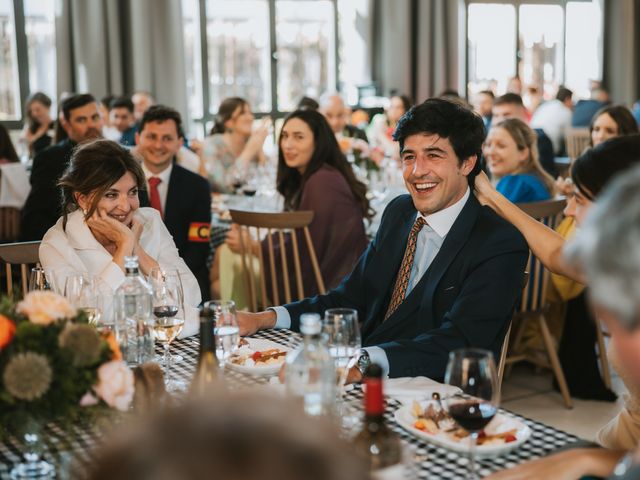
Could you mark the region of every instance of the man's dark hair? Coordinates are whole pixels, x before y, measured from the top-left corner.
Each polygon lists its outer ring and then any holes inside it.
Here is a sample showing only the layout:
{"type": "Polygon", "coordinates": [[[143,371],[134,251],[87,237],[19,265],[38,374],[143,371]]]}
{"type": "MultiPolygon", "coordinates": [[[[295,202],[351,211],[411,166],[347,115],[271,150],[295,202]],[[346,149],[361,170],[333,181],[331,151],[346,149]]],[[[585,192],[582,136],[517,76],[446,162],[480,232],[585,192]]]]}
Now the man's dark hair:
{"type": "Polygon", "coordinates": [[[520,95],[513,93],[507,93],[503,95],[496,98],[494,102],[494,106],[498,106],[508,104],[515,104],[520,106],[524,106],[522,98],[520,95]]]}
{"type": "Polygon", "coordinates": [[[489,90],[483,90],[477,93],[480,94],[486,95],[493,99],[495,99],[495,95],[493,91],[489,90]]]}
{"type": "Polygon", "coordinates": [[[100,99],[101,104],[108,109],[112,108],[111,107],[111,102],[115,100],[116,99],[115,95],[109,94],[107,94],[100,99]]]}
{"type": "Polygon", "coordinates": [[[556,97],[556,99],[562,102],[564,102],[568,99],[572,99],[573,92],[569,89],[563,86],[560,86],[558,90],[556,97]]]}
{"type": "Polygon", "coordinates": [[[182,126],[181,116],[177,110],[163,105],[153,105],[146,110],[142,117],[138,131],[142,132],[146,124],[152,122],[159,122],[161,123],[167,120],[173,120],[175,123],[179,139],[184,137],[182,126]]]}
{"type": "Polygon", "coordinates": [[[469,185],[473,185],[474,179],[481,169],[480,161],[482,152],[482,146],[485,135],[484,125],[481,117],[469,108],[457,102],[440,98],[431,98],[420,104],[413,107],[401,117],[393,135],[394,140],[399,142],[401,153],[404,148],[405,139],[409,136],[422,133],[434,134],[444,138],[448,139],[460,163],[472,156],[476,156],[475,166],[468,176],[469,185]]]}
{"type": "Polygon", "coordinates": [[[319,104],[316,100],[312,98],[307,96],[303,96],[299,101],[297,105],[297,109],[302,110],[318,110],[319,108],[319,104]]]}
{"type": "Polygon", "coordinates": [[[91,103],[96,103],[96,99],[90,94],[78,94],[70,96],[63,101],[61,106],[64,117],[66,121],[69,121],[71,111],[75,109],[79,108],[91,103]]]}
{"type": "Polygon", "coordinates": [[[126,108],[130,113],[134,113],[134,105],[132,101],[129,97],[123,97],[119,97],[112,100],[109,106],[109,110],[116,108],[126,108]]]}

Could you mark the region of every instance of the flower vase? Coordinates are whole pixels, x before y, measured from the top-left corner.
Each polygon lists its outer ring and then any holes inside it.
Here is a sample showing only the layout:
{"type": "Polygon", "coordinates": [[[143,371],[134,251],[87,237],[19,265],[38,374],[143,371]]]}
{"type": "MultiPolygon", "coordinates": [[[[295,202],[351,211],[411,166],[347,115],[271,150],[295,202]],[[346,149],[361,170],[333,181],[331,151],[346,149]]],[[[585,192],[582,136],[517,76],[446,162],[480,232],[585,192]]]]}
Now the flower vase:
{"type": "Polygon", "coordinates": [[[35,422],[31,422],[27,427],[23,433],[23,441],[24,445],[23,462],[18,464],[11,470],[10,477],[13,479],[47,479],[55,477],[55,469],[54,465],[41,458],[42,444],[39,426],[35,422]]]}

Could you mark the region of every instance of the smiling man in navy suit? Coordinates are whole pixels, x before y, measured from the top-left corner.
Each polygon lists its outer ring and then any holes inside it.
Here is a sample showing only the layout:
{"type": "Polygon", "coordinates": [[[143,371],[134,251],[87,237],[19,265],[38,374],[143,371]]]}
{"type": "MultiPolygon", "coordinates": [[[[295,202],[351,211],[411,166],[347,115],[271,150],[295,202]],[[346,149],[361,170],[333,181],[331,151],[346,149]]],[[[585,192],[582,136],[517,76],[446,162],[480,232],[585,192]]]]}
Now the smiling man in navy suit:
{"type": "Polygon", "coordinates": [[[515,304],[520,294],[528,247],[519,232],[487,207],[482,207],[471,192],[470,186],[478,172],[484,129],[481,118],[465,107],[444,99],[430,99],[405,113],[393,134],[400,146],[404,181],[409,194],[396,197],[386,208],[377,234],[353,270],[337,288],[325,294],[255,314],[239,314],[242,333],[247,334],[263,328],[290,328],[298,331],[300,314],[307,312],[323,313],[328,308],[343,307],[357,309],[361,324],[363,347],[358,364],[349,374],[350,381],[360,381],[362,372],[369,362],[379,363],[390,377],[426,376],[442,382],[449,351],[464,347],[486,348],[498,354],[515,304]]]}

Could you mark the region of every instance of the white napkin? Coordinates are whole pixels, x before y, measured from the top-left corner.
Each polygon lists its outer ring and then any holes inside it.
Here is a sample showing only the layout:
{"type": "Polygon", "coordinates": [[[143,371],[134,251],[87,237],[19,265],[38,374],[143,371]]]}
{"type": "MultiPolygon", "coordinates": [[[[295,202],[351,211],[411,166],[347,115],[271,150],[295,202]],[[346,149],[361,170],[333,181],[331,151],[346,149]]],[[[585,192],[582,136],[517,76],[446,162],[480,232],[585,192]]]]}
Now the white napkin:
{"type": "Polygon", "coordinates": [[[442,398],[460,392],[460,388],[440,383],[426,377],[401,377],[399,378],[391,378],[385,379],[383,388],[386,395],[399,401],[404,404],[409,404],[414,400],[431,399],[434,392],[438,392],[442,398]]]}
{"type": "Polygon", "coordinates": [[[24,166],[18,162],[12,163],[0,164],[0,207],[11,207],[21,209],[24,204],[30,191],[30,185],[28,175],[24,166]]]}

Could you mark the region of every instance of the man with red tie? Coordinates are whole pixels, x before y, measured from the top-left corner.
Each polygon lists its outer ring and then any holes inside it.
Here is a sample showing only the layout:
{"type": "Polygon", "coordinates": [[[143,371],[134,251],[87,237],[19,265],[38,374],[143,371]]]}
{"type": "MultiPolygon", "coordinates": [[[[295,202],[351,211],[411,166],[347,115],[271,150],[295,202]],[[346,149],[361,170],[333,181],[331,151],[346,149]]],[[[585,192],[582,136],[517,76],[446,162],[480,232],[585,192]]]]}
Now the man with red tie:
{"type": "Polygon", "coordinates": [[[196,277],[200,286],[203,300],[210,299],[209,277],[206,262],[209,252],[209,235],[211,215],[210,205],[211,201],[209,184],[207,180],[175,163],[175,156],[182,146],[183,142],[180,114],[174,109],[160,105],[156,105],[149,108],[142,117],[136,139],[136,151],[142,158],[142,166],[147,182],[150,206],[159,211],[167,228],[172,235],[180,255],[196,277]]]}
{"type": "Polygon", "coordinates": [[[325,294],[255,314],[238,313],[241,334],[246,335],[262,328],[284,328],[299,329],[301,314],[307,312],[323,313],[326,309],[342,307],[357,310],[361,326],[363,348],[356,367],[349,372],[349,381],[359,381],[369,363],[376,362],[389,377],[425,376],[442,382],[450,350],[467,347],[484,348],[498,354],[516,302],[520,295],[528,248],[521,234],[489,208],[481,206],[471,191],[476,174],[480,171],[479,161],[485,128],[480,117],[464,106],[446,99],[432,98],[410,110],[400,119],[393,137],[399,142],[404,181],[409,194],[396,197],[386,206],[377,234],[350,274],[345,277],[339,286],[325,294]]]}

